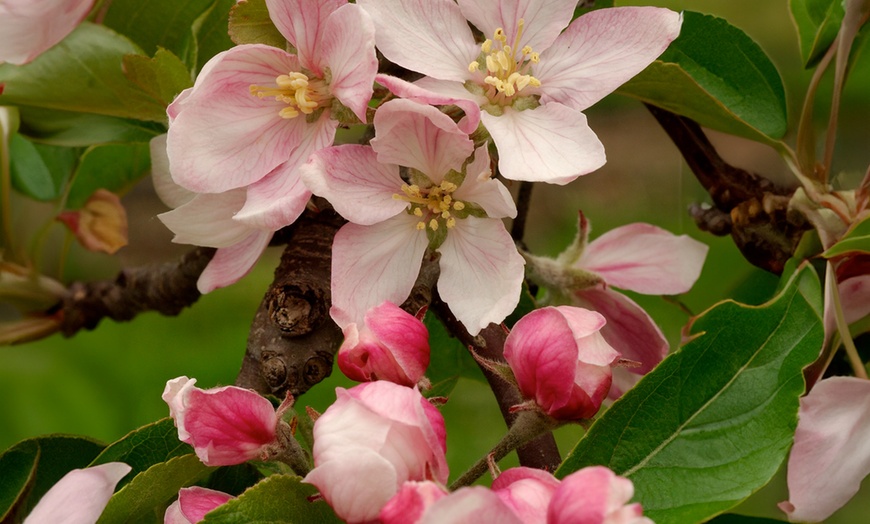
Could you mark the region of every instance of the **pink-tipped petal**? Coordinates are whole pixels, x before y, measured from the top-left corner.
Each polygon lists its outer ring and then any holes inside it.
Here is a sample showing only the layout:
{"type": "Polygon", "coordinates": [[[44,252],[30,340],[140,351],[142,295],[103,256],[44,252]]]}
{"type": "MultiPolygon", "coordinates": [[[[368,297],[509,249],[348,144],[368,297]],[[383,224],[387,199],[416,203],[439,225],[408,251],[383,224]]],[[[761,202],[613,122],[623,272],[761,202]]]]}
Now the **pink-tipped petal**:
{"type": "Polygon", "coordinates": [[[795,440],[788,462],[788,474],[789,500],[780,504],[780,508],[787,513],[791,522],[822,522],[851,499],[858,490],[862,481],[870,472],[870,413],[870,381],[852,377],[833,377],[819,381],[801,402],[795,440]]]}
{"type": "Polygon", "coordinates": [[[324,149],[317,152],[312,156],[308,163],[300,167],[301,177],[312,192],[329,200],[337,212],[351,222],[362,225],[372,225],[383,221],[398,214],[408,207],[408,202],[392,198],[394,194],[400,193],[402,183],[397,166],[381,164],[371,147],[349,144],[324,149]]]}
{"type": "Polygon", "coordinates": [[[642,516],[642,510],[639,504],[626,504],[634,494],[633,486],[630,480],[617,476],[608,468],[601,466],[592,466],[580,470],[565,477],[553,496],[548,512],[547,522],[554,524],[602,524],[606,523],[623,524],[652,524],[651,520],[642,516]]]}
{"type": "Polygon", "coordinates": [[[150,141],[151,167],[152,181],[155,191],[162,202],[171,208],[177,208],[188,202],[194,198],[196,194],[182,187],[173,181],[169,168],[169,161],[166,151],[166,146],[167,134],[162,134],[155,137],[150,141]]]}
{"type": "Polygon", "coordinates": [[[390,90],[396,96],[425,104],[438,105],[455,105],[464,111],[466,116],[461,119],[458,124],[461,131],[469,134],[477,129],[480,119],[480,105],[488,102],[484,96],[475,96],[468,92],[461,82],[439,80],[429,77],[425,77],[413,83],[387,75],[377,75],[376,81],[390,90]]]}
{"type": "Polygon", "coordinates": [[[16,65],[22,65],[30,62],[62,40],[73,31],[86,16],[94,4],[94,0],[6,0],[0,3],[0,63],[6,62],[16,65]]]}
{"type": "Polygon", "coordinates": [[[442,524],[446,523],[463,524],[522,524],[523,522],[494,492],[482,486],[471,486],[462,488],[435,502],[428,508],[419,524],[442,524]]]}
{"type": "Polygon", "coordinates": [[[348,4],[339,8],[327,20],[323,32],[321,48],[324,63],[331,71],[330,91],[343,105],[351,109],[361,122],[366,123],[366,111],[373,92],[373,85],[378,66],[375,48],[375,32],[374,25],[366,12],[357,5],[348,4]]]}
{"type": "Polygon", "coordinates": [[[492,489],[513,512],[519,516],[524,523],[546,523],[547,508],[554,492],[561,483],[550,473],[542,470],[524,467],[516,467],[505,471],[493,481],[492,489]]]}
{"type": "Polygon", "coordinates": [[[445,242],[438,250],[441,254],[440,262],[441,274],[437,285],[441,298],[447,303],[454,314],[464,325],[470,334],[474,335],[491,323],[500,323],[513,311],[518,302],[524,271],[524,260],[518,253],[514,242],[499,219],[469,217],[460,221],[448,232],[445,242]]]}
{"type": "Polygon", "coordinates": [[[387,347],[411,383],[406,385],[413,386],[421,379],[429,363],[430,350],[428,340],[428,331],[422,321],[390,302],[385,302],[366,313],[365,318],[365,325],[377,339],[387,347]]]}
{"type": "Polygon", "coordinates": [[[254,266],[272,238],[274,232],[254,229],[250,231],[249,235],[238,243],[228,247],[219,248],[197,281],[197,288],[203,295],[216,289],[228,286],[236,282],[246,275],[254,266]]]}
{"type": "Polygon", "coordinates": [[[218,491],[196,486],[186,488],[182,488],[179,492],[178,501],[181,513],[188,519],[190,523],[197,523],[204,519],[206,514],[221,505],[234,498],[229,494],[218,491]]]}
{"type": "Polygon", "coordinates": [[[481,113],[481,119],[496,145],[500,156],[499,167],[502,175],[511,180],[536,181],[564,185],[603,166],[606,160],[603,146],[595,134],[587,125],[585,115],[569,107],[556,103],[550,103],[531,110],[517,111],[505,107],[502,116],[494,116],[486,112],[481,113]]]}
{"type": "Polygon", "coordinates": [[[470,77],[468,65],[478,58],[479,51],[467,22],[456,3],[451,0],[361,0],[357,3],[368,11],[375,23],[378,49],[391,61],[408,69],[439,79],[463,82],[470,77]]]}
{"type": "Polygon", "coordinates": [[[678,236],[650,224],[636,223],[611,230],[589,244],[577,264],[584,269],[601,275],[609,285],[645,294],[679,294],[688,291],[699,276],[709,247],[685,235],[678,236]]]}
{"type": "Polygon", "coordinates": [[[336,10],[347,3],[346,0],[265,0],[271,18],[280,32],[296,49],[302,66],[313,72],[318,76],[322,76],[323,72],[321,68],[325,65],[322,59],[321,41],[326,20],[336,10]]]}
{"type": "Polygon", "coordinates": [[[417,217],[402,213],[390,219],[370,226],[361,226],[351,223],[342,227],[336,235],[333,246],[332,275],[332,302],[331,316],[339,326],[343,327],[352,322],[362,323],[366,312],[386,300],[400,305],[408,296],[417,277],[428,242],[425,232],[416,229],[417,217]]]}
{"type": "Polygon", "coordinates": [[[535,75],[541,82],[542,102],[546,104],[555,101],[569,106],[577,110],[583,110],[595,103],[640,72],[657,58],[679,34],[683,15],[666,9],[651,7],[621,7],[596,10],[586,14],[574,21],[549,49],[541,54],[540,63],[534,70],[535,75]]]}
{"type": "Polygon", "coordinates": [[[462,164],[474,151],[473,143],[448,116],[433,107],[402,99],[396,99],[383,104],[377,112],[374,118],[376,137],[370,141],[380,163],[401,165],[419,170],[437,184],[450,169],[461,171],[462,164]]]}
{"type": "Polygon", "coordinates": [[[419,522],[427,508],[436,501],[447,496],[448,492],[440,485],[431,481],[406,481],[399,490],[382,509],[378,517],[382,524],[406,524],[419,522]]]}
{"type": "Polygon", "coordinates": [[[507,188],[499,181],[492,179],[492,174],[490,166],[490,158],[486,146],[478,148],[475,152],[473,160],[466,167],[466,177],[463,183],[453,194],[455,199],[472,202],[480,206],[490,218],[515,218],[517,211],[516,206],[507,188]]]}
{"type": "Polygon", "coordinates": [[[577,1],[573,0],[504,0],[496,2],[483,2],[475,0],[458,0],[463,14],[473,24],[483,32],[485,38],[492,38],[494,31],[498,28],[502,28],[508,40],[509,44],[513,46],[519,20],[524,19],[522,36],[513,49],[519,50],[527,45],[539,53],[549,47],[561,32],[571,21],[577,1]]]}
{"type": "Polygon", "coordinates": [[[76,524],[91,524],[97,521],[111,498],[118,482],[132,470],[131,466],[118,462],[111,462],[83,469],[75,469],[65,475],[45,493],[24,521],[27,524],[46,524],[53,523],[76,524]]]}
{"type": "Polygon", "coordinates": [[[252,229],[248,226],[231,219],[242,206],[245,200],[245,190],[238,189],[218,194],[198,194],[189,202],[171,211],[158,215],[158,217],[175,235],[173,242],[184,244],[221,248],[234,245],[247,238],[252,229]]]}

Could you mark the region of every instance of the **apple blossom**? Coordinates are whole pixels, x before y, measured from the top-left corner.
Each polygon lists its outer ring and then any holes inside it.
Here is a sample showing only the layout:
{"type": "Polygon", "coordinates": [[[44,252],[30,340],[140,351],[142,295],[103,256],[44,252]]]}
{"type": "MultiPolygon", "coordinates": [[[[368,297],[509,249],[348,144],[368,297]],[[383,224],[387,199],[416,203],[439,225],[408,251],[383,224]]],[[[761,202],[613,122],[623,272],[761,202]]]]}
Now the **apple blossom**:
{"type": "Polygon", "coordinates": [[[627,7],[595,10],[571,22],[577,0],[534,1],[522,0],[359,0],[359,4],[373,16],[378,49],[392,62],[427,76],[414,84],[380,74],[377,80],[398,95],[434,104],[454,104],[467,111],[463,129],[470,133],[481,121],[499,150],[501,172],[506,178],[564,184],[605,164],[603,145],[588,126],[583,111],[651,64],[679,34],[682,16],[666,9],[647,7],[627,7]],[[481,31],[487,39],[481,44],[476,43],[467,21],[481,31]]]}
{"type": "Polygon", "coordinates": [[[269,456],[278,445],[277,427],[281,417],[269,401],[252,390],[231,386],[203,390],[195,387],[196,380],[183,376],[167,382],[162,398],[167,404],[178,431],[178,439],[193,446],[197,455],[204,464],[211,466],[233,465],[269,456]]]}
{"type": "Polygon", "coordinates": [[[440,296],[473,336],[491,322],[500,322],[516,307],[523,278],[523,261],[500,218],[516,216],[516,208],[505,186],[491,178],[489,157],[484,146],[475,151],[472,142],[449,117],[432,107],[405,100],[391,100],[380,107],[374,118],[376,136],[369,146],[346,145],[319,150],[301,170],[305,181],[315,194],[326,197],[340,214],[350,221],[334,236],[332,270],[332,317],[340,327],[361,322],[366,311],[386,300],[400,305],[408,296],[419,273],[424,253],[429,249],[440,253],[440,276],[437,286],[440,296]]]}
{"type": "Polygon", "coordinates": [[[831,377],[818,382],[809,393],[801,399],[798,422],[794,444],[789,456],[787,480],[789,491],[789,500],[779,505],[792,522],[820,522],[825,520],[854,496],[864,479],[870,472],[870,411],[870,381],[854,377],[831,377]]]}
{"type": "Polygon", "coordinates": [[[65,475],[45,493],[24,521],[25,524],[92,524],[98,520],[113,494],[116,484],[133,469],[129,465],[119,462],[111,462],[82,469],[74,469],[65,475]]]}
{"type": "Polygon", "coordinates": [[[17,65],[27,64],[62,40],[73,31],[86,16],[94,4],[94,0],[3,0],[0,4],[0,63],[7,62],[17,65]]]}
{"type": "Polygon", "coordinates": [[[560,483],[550,472],[526,467],[514,467],[503,472],[492,482],[492,489],[501,499],[520,518],[524,524],[546,523],[547,509],[554,492],[558,487],[560,483]]]}
{"type": "Polygon", "coordinates": [[[599,313],[581,308],[566,306],[540,308],[533,311],[523,317],[516,323],[505,341],[504,356],[513,372],[522,395],[533,402],[546,414],[558,420],[574,420],[590,418],[597,412],[611,385],[611,365],[619,358],[619,354],[606,342],[600,332],[606,321],[599,313]]]}
{"type": "Polygon", "coordinates": [[[518,516],[490,489],[480,486],[471,486],[462,488],[436,501],[428,507],[422,518],[417,522],[424,524],[524,524],[526,523],[518,516]]]}
{"type": "Polygon", "coordinates": [[[378,519],[382,524],[409,524],[419,522],[425,512],[430,505],[448,495],[448,491],[438,483],[431,481],[407,481],[381,510],[378,519]]]}
{"type": "Polygon", "coordinates": [[[278,29],[297,50],[296,56],[274,47],[257,44],[239,45],[215,56],[203,67],[193,87],[181,93],[167,109],[170,120],[167,148],[172,176],[179,185],[198,193],[221,193],[235,189],[245,189],[244,204],[234,212],[233,219],[260,228],[274,231],[295,221],[304,209],[310,194],[299,179],[297,167],[306,161],[310,153],[332,143],[339,120],[347,121],[354,115],[364,122],[377,65],[374,47],[374,28],[367,14],[358,7],[343,0],[266,0],[269,14],[278,29]]]}
{"type": "Polygon", "coordinates": [[[431,480],[442,484],[446,483],[448,472],[446,460],[446,434],[442,415],[416,390],[384,381],[376,381],[362,384],[348,390],[336,388],[337,400],[315,421],[313,451],[315,467],[303,481],[314,484],[339,517],[351,523],[372,521],[406,481],[431,480]]]}
{"type": "Polygon", "coordinates": [[[235,497],[222,492],[195,486],[183,488],[179,491],[178,499],[167,508],[164,517],[164,524],[195,524],[203,520],[206,514],[235,497]]]}
{"type": "Polygon", "coordinates": [[[386,302],[366,312],[363,326],[359,326],[355,323],[348,324],[344,329],[345,339],[338,352],[337,364],[345,375],[356,381],[386,380],[410,387],[416,385],[423,377],[429,362],[429,354],[428,331],[420,320],[390,302],[386,302]]]}
{"type": "Polygon", "coordinates": [[[618,476],[608,468],[601,466],[592,466],[577,471],[565,477],[553,494],[548,510],[547,524],[653,524],[652,520],[642,515],[641,504],[625,504],[633,497],[634,489],[632,482],[626,478],[618,476]]]}

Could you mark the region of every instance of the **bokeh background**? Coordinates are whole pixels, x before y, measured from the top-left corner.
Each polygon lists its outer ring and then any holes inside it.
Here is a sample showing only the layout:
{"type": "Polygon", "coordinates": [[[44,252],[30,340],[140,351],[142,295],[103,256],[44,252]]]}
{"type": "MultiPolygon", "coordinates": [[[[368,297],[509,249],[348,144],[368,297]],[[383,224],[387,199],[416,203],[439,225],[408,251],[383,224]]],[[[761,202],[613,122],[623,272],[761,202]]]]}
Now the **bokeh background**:
{"type": "MultiPolygon", "coordinates": [[[[67,340],[58,335],[42,341],[0,349],[0,451],[23,439],[47,433],[83,434],[110,442],[143,425],[168,415],[160,396],[166,380],[182,375],[195,376],[202,387],[232,384],[239,368],[251,319],[268,285],[281,251],[272,247],[251,274],[236,285],[211,293],[173,319],[149,313],[127,323],[104,322],[93,332],[83,332],[67,340]]],[[[571,241],[575,232],[577,211],[582,209],[593,223],[593,237],[619,225],[640,221],[653,223],[678,234],[688,234],[710,245],[710,252],[700,280],[692,291],[679,299],[696,314],[727,297],[758,304],[770,296],[777,279],[745,263],[729,238],[716,238],[698,231],[686,211],[689,203],[709,201],[670,141],[639,102],[613,95],[587,111],[590,124],[604,142],[609,159],[606,166],[566,187],[535,187],[526,241],[533,252],[554,256],[571,241]]],[[[801,68],[796,39],[786,0],[674,0],[649,2],[624,2],[698,11],[721,15],[753,37],[772,57],[784,79],[788,94],[792,141],[796,119],[810,74],[801,68]]],[[[171,236],[154,216],[166,210],[156,198],[146,178],[123,198],[131,217],[130,244],[115,258],[91,254],[74,246],[61,274],[65,280],[111,278],[120,266],[172,260],[188,248],[170,244],[171,236]]],[[[448,425],[448,456],[453,479],[494,444],[504,428],[491,393],[482,383],[463,378],[443,409],[448,425]]],[[[867,135],[870,112],[870,59],[865,51],[856,64],[846,90],[835,167],[845,186],[853,186],[866,170],[870,152],[867,135]]],[[[772,149],[744,140],[710,132],[721,153],[731,163],[778,180],[789,180],[787,170],[772,149]]],[[[632,295],[658,322],[674,345],[678,344],[680,329],[688,317],[678,306],[662,299],[632,295]]],[[[774,481],[737,510],[742,513],[782,518],[774,504],[787,498],[783,470],[774,481]]],[[[45,208],[19,199],[14,201],[17,231],[26,239],[48,215],[45,208]]],[[[337,372],[299,401],[322,411],[334,400],[334,387],[352,385],[337,372]]],[[[834,523],[867,522],[870,506],[866,490],[827,522],[834,523]]],[[[45,239],[43,264],[54,269],[65,237],[59,225],[45,239]]],[[[559,429],[560,446],[565,454],[583,433],[578,426],[559,429]]],[[[819,100],[829,99],[830,81],[820,91],[819,100]]],[[[514,459],[510,456],[502,465],[508,467],[514,459]]]]}

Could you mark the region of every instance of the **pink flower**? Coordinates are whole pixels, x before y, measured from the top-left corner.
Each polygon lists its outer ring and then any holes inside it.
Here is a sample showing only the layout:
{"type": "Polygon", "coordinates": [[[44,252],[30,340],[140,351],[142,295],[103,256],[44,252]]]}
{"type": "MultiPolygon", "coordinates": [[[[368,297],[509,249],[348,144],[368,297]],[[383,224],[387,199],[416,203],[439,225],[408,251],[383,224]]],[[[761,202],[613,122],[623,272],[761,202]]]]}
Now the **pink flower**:
{"type": "Polygon", "coordinates": [[[236,189],[221,193],[195,193],[181,187],[172,180],[166,150],[166,135],[159,135],[151,140],[152,180],[158,195],[165,204],[175,209],[157,216],[175,235],[172,242],[218,248],[215,254],[198,279],[197,288],[202,293],[208,293],[215,289],[231,285],[246,275],[254,266],[272,238],[273,230],[256,227],[233,219],[237,212],[245,205],[246,193],[244,189],[236,189]]]}
{"type": "Polygon", "coordinates": [[[305,478],[305,482],[314,484],[339,517],[351,523],[372,521],[406,481],[432,480],[442,484],[446,483],[448,471],[445,455],[446,435],[442,415],[416,390],[384,381],[363,383],[349,390],[336,388],[337,400],[315,422],[313,451],[315,467],[305,478]]]}
{"type": "Polygon", "coordinates": [[[363,326],[359,328],[355,322],[344,327],[345,340],[339,350],[337,360],[338,366],[347,377],[357,381],[386,380],[413,388],[422,378],[429,363],[429,354],[428,331],[420,320],[390,302],[386,302],[366,312],[363,326]]]}
{"type": "Polygon", "coordinates": [[[542,470],[524,467],[516,467],[505,471],[492,482],[492,489],[501,499],[521,520],[525,524],[546,523],[547,511],[553,494],[561,483],[550,473],[542,470]]]}
{"type": "Polygon", "coordinates": [[[194,387],[196,380],[182,376],[167,382],[162,398],[168,405],[178,431],[179,440],[191,445],[202,462],[210,466],[219,466],[239,464],[250,460],[261,459],[277,444],[277,428],[280,418],[270,402],[252,390],[229,386],[204,390],[194,387]]]}
{"type": "MultiPolygon", "coordinates": [[[[430,505],[419,522],[421,524],[526,524],[502,500],[494,491],[481,486],[463,487],[430,505]]],[[[415,521],[405,521],[411,523],[415,521]]]]}
{"type": "Polygon", "coordinates": [[[193,87],[181,93],[167,110],[170,120],[167,147],[172,175],[178,184],[197,193],[220,193],[244,187],[244,204],[235,209],[233,219],[259,228],[273,231],[293,222],[304,209],[310,194],[299,179],[297,168],[314,151],[332,143],[339,120],[347,121],[354,115],[364,122],[377,65],[374,47],[374,28],[365,11],[343,0],[266,0],[270,15],[276,26],[297,51],[296,55],[265,45],[240,45],[217,55],[204,66],[193,87]]]}
{"type": "Polygon", "coordinates": [[[509,334],[505,343],[504,355],[515,376],[520,390],[524,397],[534,401],[540,409],[552,417],[561,420],[574,420],[590,418],[597,412],[611,385],[611,364],[620,356],[604,339],[600,332],[606,321],[600,314],[585,309],[567,306],[538,308],[520,319],[509,334]]]}
{"type": "Polygon", "coordinates": [[[633,496],[634,492],[632,481],[616,475],[608,468],[601,466],[594,466],[582,469],[565,477],[553,494],[549,507],[547,517],[547,524],[653,524],[652,520],[642,516],[642,509],[640,503],[626,504],[633,496]]]}
{"type": "Polygon", "coordinates": [[[360,323],[366,311],[386,300],[400,305],[407,298],[418,275],[424,253],[429,249],[440,252],[439,294],[472,335],[490,323],[502,321],[516,306],[523,277],[523,262],[501,219],[515,216],[517,210],[505,186],[491,178],[490,163],[485,146],[475,151],[472,142],[449,117],[432,107],[405,100],[392,100],[380,107],[374,118],[376,136],[370,147],[349,145],[319,150],[302,169],[303,177],[314,193],[326,197],[340,214],[351,221],[336,234],[333,247],[332,317],[342,328],[353,322],[360,323]],[[401,165],[407,168],[408,179],[403,181],[401,165]]]}
{"type": "Polygon", "coordinates": [[[429,77],[412,84],[382,74],[377,79],[398,95],[434,104],[457,105],[467,111],[463,129],[470,132],[482,121],[499,150],[501,172],[506,178],[564,184],[605,164],[603,146],[588,126],[583,111],[651,64],[680,33],[681,15],[662,8],[632,7],[595,10],[571,22],[577,0],[536,1],[532,0],[402,0],[358,0],[375,21],[378,48],[391,61],[429,77]],[[471,22],[488,38],[481,46],[476,43],[467,22],[471,22]]]}
{"type": "Polygon", "coordinates": [[[234,497],[222,492],[195,486],[187,488],[182,488],[179,492],[178,499],[167,508],[164,517],[164,524],[195,524],[203,520],[206,514],[234,497]]]}
{"type": "Polygon", "coordinates": [[[56,523],[77,524],[91,524],[97,521],[111,498],[118,482],[132,470],[131,466],[118,462],[112,462],[83,469],[75,469],[65,475],[45,493],[25,520],[25,524],[52,524],[56,523]]]}
{"type": "Polygon", "coordinates": [[[788,476],[789,500],[779,505],[791,521],[822,522],[856,495],[862,481],[870,472],[870,381],[853,377],[833,377],[819,381],[801,401],[797,430],[788,463],[788,476]]]}
{"type": "Polygon", "coordinates": [[[62,40],[73,31],[86,16],[94,4],[94,0],[4,0],[0,5],[0,63],[7,62],[17,65],[26,64],[62,40]]]}
{"type": "Polygon", "coordinates": [[[446,489],[439,484],[431,481],[407,481],[381,510],[378,518],[381,524],[410,524],[419,522],[425,512],[432,504],[448,495],[446,489]]]}

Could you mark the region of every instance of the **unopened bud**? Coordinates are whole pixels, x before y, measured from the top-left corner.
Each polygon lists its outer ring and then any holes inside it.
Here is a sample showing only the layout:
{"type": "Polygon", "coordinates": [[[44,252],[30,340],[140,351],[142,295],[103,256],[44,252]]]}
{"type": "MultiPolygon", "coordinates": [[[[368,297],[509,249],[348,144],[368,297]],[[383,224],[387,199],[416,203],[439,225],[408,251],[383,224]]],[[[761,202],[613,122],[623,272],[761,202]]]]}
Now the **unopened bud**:
{"type": "Polygon", "coordinates": [[[128,243],[128,224],[125,210],[117,195],[103,189],[97,189],[80,210],[62,212],[58,217],[76,236],[82,246],[91,251],[101,251],[112,255],[128,243]]]}

